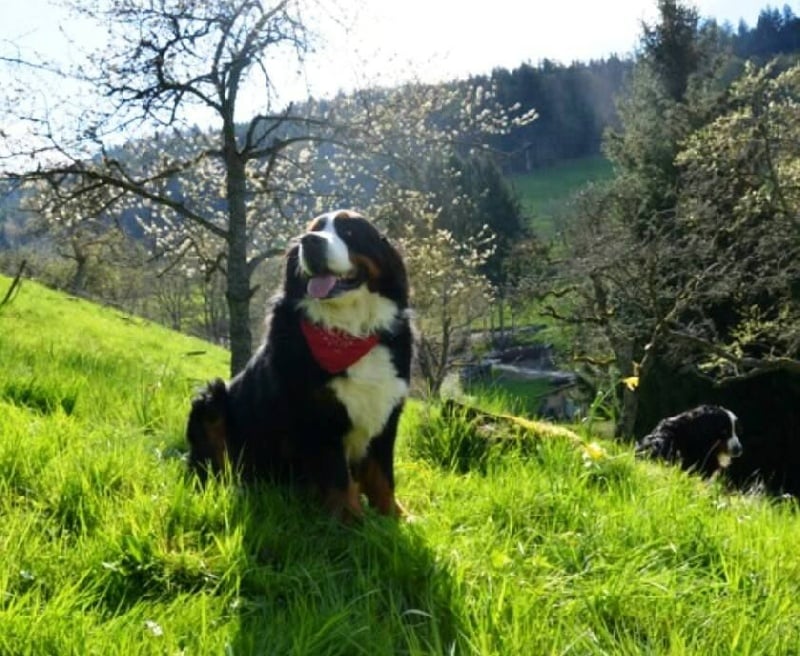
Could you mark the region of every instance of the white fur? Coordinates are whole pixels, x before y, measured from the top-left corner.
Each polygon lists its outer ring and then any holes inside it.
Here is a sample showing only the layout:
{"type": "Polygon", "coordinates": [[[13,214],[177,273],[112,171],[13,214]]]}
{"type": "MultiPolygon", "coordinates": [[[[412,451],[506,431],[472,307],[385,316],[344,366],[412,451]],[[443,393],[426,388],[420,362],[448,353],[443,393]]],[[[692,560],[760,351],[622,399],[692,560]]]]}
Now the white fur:
{"type": "Polygon", "coordinates": [[[329,385],[346,408],[353,427],[345,437],[345,452],[348,462],[356,462],[363,458],[371,439],[380,433],[394,408],[408,394],[408,386],[405,380],[399,377],[391,359],[391,353],[386,346],[378,345],[348,369],[346,376],[334,378],[329,385]]]}
{"type": "Polygon", "coordinates": [[[365,283],[356,289],[329,299],[318,299],[307,297],[301,300],[299,304],[311,321],[330,329],[337,329],[355,336],[366,336],[381,330],[390,330],[397,319],[397,306],[393,301],[369,290],[365,283]]]}
{"type": "MultiPolygon", "coordinates": [[[[349,254],[347,246],[335,231],[334,218],[335,214],[328,214],[323,218],[324,226],[321,231],[316,231],[312,233],[326,240],[326,245],[327,266],[331,273],[338,275],[346,275],[352,271],[353,266],[349,258],[349,254]]],[[[299,260],[301,267],[306,274],[311,274],[310,270],[305,261],[302,244],[301,243],[299,251],[299,260]]]]}
{"type": "MultiPolygon", "coordinates": [[[[731,422],[731,436],[726,443],[726,448],[729,453],[736,449],[741,447],[740,442],[735,430],[736,423],[738,418],[734,413],[726,409],[726,410],[731,422]]],[[[724,467],[728,465],[720,465],[724,467]]]]}

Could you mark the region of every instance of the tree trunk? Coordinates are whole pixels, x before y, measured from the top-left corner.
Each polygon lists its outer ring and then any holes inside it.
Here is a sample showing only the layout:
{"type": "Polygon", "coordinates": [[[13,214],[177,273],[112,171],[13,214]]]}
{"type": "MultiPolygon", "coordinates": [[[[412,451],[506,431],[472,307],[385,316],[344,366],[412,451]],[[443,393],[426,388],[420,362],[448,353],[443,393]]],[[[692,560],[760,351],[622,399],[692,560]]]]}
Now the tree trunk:
{"type": "Polygon", "coordinates": [[[634,362],[632,354],[636,352],[634,347],[627,349],[625,357],[621,363],[618,358],[619,368],[623,379],[633,375],[638,378],[636,388],[632,390],[624,386],[623,391],[621,412],[617,428],[617,435],[626,439],[634,437],[634,429],[638,416],[640,392],[643,383],[647,378],[654,364],[663,331],[660,324],[654,332],[647,348],[643,349],[644,354],[637,366],[634,362]]]}
{"type": "MultiPolygon", "coordinates": [[[[615,436],[625,439],[632,438],[638,410],[638,389],[630,390],[623,384],[621,398],[617,397],[619,401],[619,414],[616,418],[615,436]]],[[[614,394],[616,394],[623,379],[636,375],[633,355],[634,347],[630,340],[611,336],[610,339],[615,356],[615,361],[617,372],[620,378],[615,384],[614,394]]]]}
{"type": "Polygon", "coordinates": [[[245,173],[245,164],[236,149],[235,138],[232,133],[225,135],[225,153],[227,173],[226,181],[229,221],[228,240],[228,262],[226,295],[229,312],[229,323],[231,358],[231,375],[235,375],[245,367],[252,353],[252,337],[250,325],[250,275],[247,258],[246,182],[245,173]]]}
{"type": "Polygon", "coordinates": [[[616,435],[626,440],[631,439],[634,434],[634,429],[637,417],[639,396],[638,390],[631,390],[623,388],[621,412],[616,429],[616,435]]]}
{"type": "Polygon", "coordinates": [[[88,276],[88,257],[82,253],[76,252],[74,259],[76,263],[76,269],[73,275],[70,285],[70,293],[76,296],[80,296],[84,293],[88,276]]]}
{"type": "Polygon", "coordinates": [[[0,308],[11,302],[19,288],[20,287],[24,270],[27,264],[27,260],[23,259],[19,266],[16,274],[11,284],[2,299],[0,299],[0,308]]]}

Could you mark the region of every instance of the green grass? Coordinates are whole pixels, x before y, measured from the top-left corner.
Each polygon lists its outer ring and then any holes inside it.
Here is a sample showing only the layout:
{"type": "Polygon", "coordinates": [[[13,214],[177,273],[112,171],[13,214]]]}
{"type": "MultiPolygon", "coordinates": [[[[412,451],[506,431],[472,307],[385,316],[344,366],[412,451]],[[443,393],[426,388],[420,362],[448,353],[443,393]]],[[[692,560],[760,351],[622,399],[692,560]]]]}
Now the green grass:
{"type": "Polygon", "coordinates": [[[629,448],[603,442],[604,451],[540,424],[498,430],[474,420],[442,417],[439,409],[413,402],[404,417],[398,451],[398,494],[415,519],[399,524],[370,515],[361,525],[346,528],[330,520],[306,497],[266,486],[254,489],[215,483],[200,491],[185,474],[183,428],[190,395],[200,380],[226,373],[228,353],[137,319],[65,297],[26,281],[17,299],[0,314],[0,654],[632,654],[787,654],[800,652],[800,559],[796,554],[800,528],[794,503],[771,503],[755,495],[736,495],[670,468],[634,462],[629,448]]]}
{"type": "Polygon", "coordinates": [[[520,195],[525,209],[532,219],[532,226],[536,234],[544,238],[552,238],[558,231],[559,216],[570,197],[587,183],[610,179],[612,175],[611,163],[601,156],[596,156],[561,162],[549,167],[536,170],[529,174],[516,176],[511,179],[512,185],[520,195]]]}
{"type": "Polygon", "coordinates": [[[492,374],[489,379],[476,381],[466,385],[464,392],[470,396],[479,398],[482,407],[503,410],[526,416],[534,416],[538,415],[541,403],[545,396],[553,391],[553,385],[546,380],[537,379],[531,380],[516,380],[502,374],[492,374]]]}

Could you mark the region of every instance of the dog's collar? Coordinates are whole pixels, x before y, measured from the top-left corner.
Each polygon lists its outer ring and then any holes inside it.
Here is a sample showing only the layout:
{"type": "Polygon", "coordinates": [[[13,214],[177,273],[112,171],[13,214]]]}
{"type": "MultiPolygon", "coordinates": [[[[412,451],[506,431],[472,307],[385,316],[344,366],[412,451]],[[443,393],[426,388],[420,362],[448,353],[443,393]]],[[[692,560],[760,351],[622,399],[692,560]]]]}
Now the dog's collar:
{"type": "Polygon", "coordinates": [[[359,337],[337,330],[323,327],[303,319],[301,323],[301,328],[315,361],[326,371],[333,374],[342,372],[354,364],[372,350],[378,343],[378,336],[373,334],[366,337],[359,337]]]}

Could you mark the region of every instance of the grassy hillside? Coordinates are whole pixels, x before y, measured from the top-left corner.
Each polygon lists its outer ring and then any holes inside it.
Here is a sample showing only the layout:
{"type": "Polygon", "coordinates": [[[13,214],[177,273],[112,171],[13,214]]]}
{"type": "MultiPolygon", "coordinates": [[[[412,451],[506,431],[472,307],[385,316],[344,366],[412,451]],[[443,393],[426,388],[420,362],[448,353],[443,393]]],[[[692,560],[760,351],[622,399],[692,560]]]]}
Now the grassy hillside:
{"type": "Polygon", "coordinates": [[[190,394],[199,380],[226,372],[227,353],[136,319],[62,296],[27,281],[13,304],[0,314],[0,654],[548,654],[785,654],[800,651],[800,559],[796,555],[800,526],[793,503],[771,504],[755,496],[737,496],[669,468],[635,463],[628,449],[582,445],[571,433],[541,424],[512,428],[441,417],[438,410],[414,404],[404,418],[398,465],[399,495],[416,520],[399,524],[371,516],[359,527],[343,527],[327,519],[310,500],[277,488],[244,489],[219,483],[198,491],[184,473],[182,431],[190,394]]]}
{"type": "Polygon", "coordinates": [[[552,166],[536,170],[529,174],[513,177],[510,182],[522,198],[523,206],[532,219],[532,224],[538,235],[551,238],[557,230],[559,215],[568,199],[583,186],[589,182],[606,180],[612,176],[612,170],[610,162],[601,156],[597,156],[559,162],[552,166]]]}

